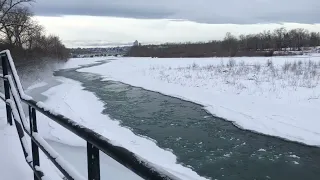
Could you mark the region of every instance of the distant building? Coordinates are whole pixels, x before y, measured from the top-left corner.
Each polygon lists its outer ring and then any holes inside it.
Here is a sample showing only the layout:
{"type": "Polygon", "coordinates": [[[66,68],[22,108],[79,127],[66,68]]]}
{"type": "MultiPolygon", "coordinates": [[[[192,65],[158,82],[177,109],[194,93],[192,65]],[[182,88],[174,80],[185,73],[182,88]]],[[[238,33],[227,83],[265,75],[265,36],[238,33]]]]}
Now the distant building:
{"type": "Polygon", "coordinates": [[[78,58],[88,57],[107,56],[112,56],[119,55],[123,56],[124,55],[129,51],[132,46],[119,46],[117,47],[96,48],[71,48],[70,50],[72,57],[80,57],[78,58]]]}
{"type": "Polygon", "coordinates": [[[136,40],[133,44],[133,46],[139,46],[139,42],[136,40]]]}

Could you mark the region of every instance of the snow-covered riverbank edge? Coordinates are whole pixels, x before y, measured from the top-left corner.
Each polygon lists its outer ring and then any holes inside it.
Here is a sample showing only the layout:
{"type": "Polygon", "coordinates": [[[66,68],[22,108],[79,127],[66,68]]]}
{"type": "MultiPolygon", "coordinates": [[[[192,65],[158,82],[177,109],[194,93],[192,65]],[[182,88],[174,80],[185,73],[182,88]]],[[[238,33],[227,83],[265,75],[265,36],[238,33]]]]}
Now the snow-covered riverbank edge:
{"type": "Polygon", "coordinates": [[[314,146],[320,146],[320,130],[317,128],[320,124],[317,118],[320,114],[319,107],[320,101],[318,100],[320,89],[318,85],[319,79],[319,57],[308,56],[296,57],[254,58],[233,58],[232,62],[229,58],[193,58],[163,59],[141,58],[119,58],[106,64],[94,67],[81,69],[78,71],[94,73],[101,75],[107,80],[112,80],[124,82],[133,86],[140,87],[197,103],[203,105],[209,112],[218,117],[231,121],[240,128],[252,131],[314,146]],[[232,71],[228,71],[229,66],[235,67],[232,71]],[[232,74],[232,72],[239,72],[238,74],[232,74]],[[246,67],[240,71],[241,67],[246,67]],[[259,68],[259,72],[255,71],[259,68]]]}

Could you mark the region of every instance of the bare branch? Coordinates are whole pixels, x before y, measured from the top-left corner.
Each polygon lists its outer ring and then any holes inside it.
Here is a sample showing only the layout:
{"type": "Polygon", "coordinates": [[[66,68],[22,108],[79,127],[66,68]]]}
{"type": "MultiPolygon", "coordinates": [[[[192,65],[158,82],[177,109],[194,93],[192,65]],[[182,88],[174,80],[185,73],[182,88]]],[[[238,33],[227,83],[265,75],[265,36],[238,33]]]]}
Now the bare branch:
{"type": "Polygon", "coordinates": [[[1,5],[2,5],[2,6],[0,10],[1,16],[0,14],[1,18],[0,16],[0,22],[3,22],[4,19],[8,13],[9,12],[14,8],[20,4],[25,3],[30,3],[35,1],[33,0],[10,0],[10,2],[9,2],[6,0],[4,0],[1,5]],[[8,7],[5,7],[6,6],[8,7]]]}

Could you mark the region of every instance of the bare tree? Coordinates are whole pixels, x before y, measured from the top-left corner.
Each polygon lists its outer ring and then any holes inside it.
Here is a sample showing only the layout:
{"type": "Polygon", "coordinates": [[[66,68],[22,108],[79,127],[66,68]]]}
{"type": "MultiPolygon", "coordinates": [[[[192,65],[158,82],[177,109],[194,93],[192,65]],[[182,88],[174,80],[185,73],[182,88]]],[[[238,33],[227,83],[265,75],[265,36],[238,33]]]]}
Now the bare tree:
{"type": "MultiPolygon", "coordinates": [[[[31,3],[35,1],[33,0],[0,0],[0,21],[1,25],[2,23],[9,12],[13,9],[21,5],[27,3],[31,3]]],[[[0,28],[4,28],[3,26],[1,27],[0,28]]]]}
{"type": "Polygon", "coordinates": [[[310,46],[314,47],[319,45],[320,43],[320,33],[318,32],[311,32],[310,37],[310,46]]]}
{"type": "Polygon", "coordinates": [[[38,43],[38,41],[42,35],[43,31],[43,27],[36,22],[31,22],[30,26],[28,26],[28,27],[23,35],[22,39],[23,43],[27,49],[31,50],[32,49],[41,46],[38,43]]]}
{"type": "Polygon", "coordinates": [[[238,41],[236,37],[234,36],[229,32],[227,33],[226,34],[226,35],[222,44],[223,48],[227,50],[230,54],[232,56],[236,55],[235,54],[238,50],[238,41]]]}
{"type": "Polygon", "coordinates": [[[158,46],[156,45],[152,45],[133,47],[128,53],[129,56],[146,56],[169,57],[195,57],[230,56],[238,55],[239,56],[272,56],[276,50],[300,50],[304,47],[316,46],[320,46],[320,32],[310,32],[304,29],[295,29],[288,31],[284,28],[279,28],[272,32],[270,31],[264,31],[261,33],[255,34],[241,35],[237,38],[230,33],[227,33],[225,37],[222,41],[215,41],[195,43],[174,44],[172,43],[158,46]]]}
{"type": "Polygon", "coordinates": [[[282,49],[284,45],[284,36],[286,33],[286,29],[282,27],[282,28],[275,29],[274,31],[275,43],[275,47],[273,48],[276,48],[278,50],[282,50],[282,49]]]}
{"type": "Polygon", "coordinates": [[[18,54],[24,57],[29,56],[40,56],[66,58],[68,55],[67,50],[57,36],[45,36],[44,31],[42,26],[32,19],[33,14],[31,12],[28,8],[28,4],[35,0],[0,0],[0,42],[1,48],[9,49],[18,54]]]}
{"type": "Polygon", "coordinates": [[[31,18],[32,14],[27,7],[18,7],[13,9],[11,10],[13,11],[8,12],[2,23],[3,27],[2,32],[4,32],[7,36],[6,40],[7,38],[8,43],[19,47],[22,47],[23,44],[22,39],[23,33],[27,32],[26,31],[32,24],[31,18]]]}

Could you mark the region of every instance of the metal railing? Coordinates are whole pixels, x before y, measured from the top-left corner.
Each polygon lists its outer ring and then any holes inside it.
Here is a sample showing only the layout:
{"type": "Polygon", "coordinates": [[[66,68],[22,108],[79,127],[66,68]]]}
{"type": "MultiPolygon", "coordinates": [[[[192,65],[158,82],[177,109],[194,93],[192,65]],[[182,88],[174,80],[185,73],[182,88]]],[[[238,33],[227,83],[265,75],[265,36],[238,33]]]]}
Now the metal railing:
{"type": "Polygon", "coordinates": [[[4,81],[4,94],[0,93],[0,97],[6,104],[7,120],[9,125],[13,125],[13,119],[19,137],[26,161],[33,171],[35,180],[40,180],[45,176],[45,172],[41,169],[39,155],[39,148],[57,168],[64,176],[67,180],[79,180],[85,179],[48,144],[38,133],[36,114],[37,111],[41,113],[71,132],[83,139],[87,142],[87,158],[88,180],[100,180],[100,163],[99,152],[101,151],[129,169],[144,179],[160,180],[167,179],[180,179],[159,167],[156,166],[151,163],[146,161],[137,155],[124,148],[115,145],[105,137],[90,129],[85,127],[47,107],[41,102],[36,101],[24,93],[22,86],[9,50],[5,50],[0,53],[2,63],[3,75],[0,76],[4,81]],[[21,102],[24,102],[28,107],[29,123],[27,120],[21,102]],[[25,135],[26,134],[31,138],[31,153],[29,149],[25,135]]]}

